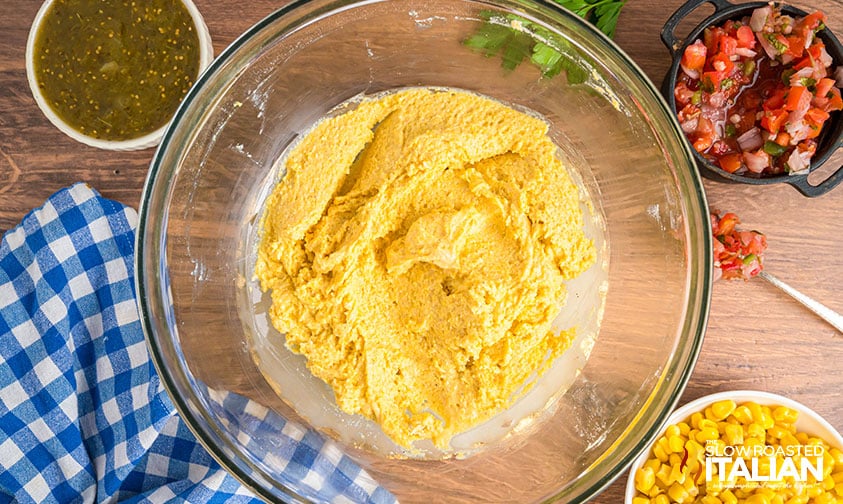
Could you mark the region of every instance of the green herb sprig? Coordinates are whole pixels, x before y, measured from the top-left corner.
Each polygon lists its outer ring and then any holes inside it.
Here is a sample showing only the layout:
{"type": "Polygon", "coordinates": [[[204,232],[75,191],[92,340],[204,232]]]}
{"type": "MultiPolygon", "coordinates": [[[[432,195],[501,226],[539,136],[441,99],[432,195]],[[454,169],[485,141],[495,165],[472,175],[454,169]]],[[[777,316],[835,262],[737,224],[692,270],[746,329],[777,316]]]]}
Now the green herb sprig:
{"type": "Polygon", "coordinates": [[[621,10],[627,0],[553,0],[558,4],[570,10],[579,16],[594,24],[597,28],[610,37],[614,36],[617,23],[621,10]]]}
{"type": "MultiPolygon", "coordinates": [[[[578,64],[572,46],[565,40],[554,36],[545,29],[516,16],[499,14],[487,11],[480,13],[485,22],[476,33],[464,41],[465,45],[483,53],[487,56],[501,55],[503,68],[511,71],[529,57],[529,61],[540,69],[544,77],[552,77],[564,71],[569,84],[582,84],[587,78],[587,71],[578,64]]],[[[555,2],[587,20],[608,36],[613,37],[621,9],[627,0],[554,0],[555,2]]]]}

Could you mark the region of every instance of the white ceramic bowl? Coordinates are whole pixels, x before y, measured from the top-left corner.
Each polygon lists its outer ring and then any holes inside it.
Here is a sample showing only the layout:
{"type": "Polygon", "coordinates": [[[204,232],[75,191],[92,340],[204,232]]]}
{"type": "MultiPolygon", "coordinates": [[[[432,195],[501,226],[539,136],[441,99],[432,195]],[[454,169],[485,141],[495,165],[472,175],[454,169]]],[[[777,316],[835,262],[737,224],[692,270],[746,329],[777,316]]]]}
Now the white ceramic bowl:
{"type": "MultiPolygon", "coordinates": [[[[125,151],[138,150],[155,146],[160,142],[165,130],[169,126],[169,121],[159,128],[142,136],[125,140],[105,140],[86,135],[71,126],[56,114],[42,93],[37,83],[34,66],[34,49],[37,33],[45,16],[55,0],[45,0],[35,17],[28,36],[25,55],[27,79],[33,96],[40,109],[50,122],[66,135],[84,144],[94,147],[107,150],[125,151]]],[[[199,39],[199,53],[200,59],[198,73],[200,75],[213,59],[213,47],[209,31],[199,10],[191,0],[181,0],[191,16],[199,39]]]]}
{"type": "MultiPolygon", "coordinates": [[[[739,404],[747,402],[754,402],[763,406],[784,406],[795,410],[799,412],[798,420],[794,424],[798,431],[821,438],[832,447],[843,450],[843,437],[831,424],[810,408],[796,401],[780,395],[761,391],[743,390],[720,392],[704,396],[688,403],[677,409],[672,413],[655,439],[662,436],[667,426],[684,421],[696,412],[702,412],[707,407],[716,402],[730,399],[739,404]]],[[[626,504],[631,504],[636,492],[634,479],[635,473],[651,457],[652,443],[633,463],[629,471],[624,500],[626,504]]]]}

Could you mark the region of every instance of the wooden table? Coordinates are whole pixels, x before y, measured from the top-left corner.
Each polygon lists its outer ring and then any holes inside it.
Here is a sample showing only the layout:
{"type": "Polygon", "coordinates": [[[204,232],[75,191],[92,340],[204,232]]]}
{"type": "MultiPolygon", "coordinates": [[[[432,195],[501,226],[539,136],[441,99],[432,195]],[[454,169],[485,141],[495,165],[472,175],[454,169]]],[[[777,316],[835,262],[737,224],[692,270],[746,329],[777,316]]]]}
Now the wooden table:
{"type": "MultiPolygon", "coordinates": [[[[682,401],[726,389],[758,389],[782,394],[809,405],[843,432],[843,337],[819,318],[773,287],[758,279],[748,282],[718,282],[714,287],[709,326],[700,358],[682,401]]],[[[23,58],[28,31],[41,0],[4,0],[0,22],[0,232],[6,231],[57,189],[84,180],[105,195],[136,208],[153,150],[122,153],[100,151],[75,142],[56,130],[39,111],[28,89],[23,58]]],[[[762,230],[768,237],[767,270],[838,311],[843,312],[843,296],[839,295],[843,281],[843,186],[820,198],[807,199],[788,186],[738,186],[706,181],[705,186],[711,208],[737,212],[746,227],[762,230]]],[[[631,0],[623,9],[615,40],[655,82],[659,84],[671,60],[658,35],[660,27],[683,0],[631,0]]],[[[248,27],[281,5],[283,1],[255,0],[248,2],[195,0],[211,31],[217,54],[248,27]]],[[[804,9],[819,8],[828,14],[830,27],[843,34],[843,0],[797,1],[804,9]]],[[[593,502],[621,503],[625,474],[593,502]]],[[[841,151],[828,164],[835,169],[843,162],[841,151]]],[[[714,10],[707,4],[700,12],[714,10]]]]}

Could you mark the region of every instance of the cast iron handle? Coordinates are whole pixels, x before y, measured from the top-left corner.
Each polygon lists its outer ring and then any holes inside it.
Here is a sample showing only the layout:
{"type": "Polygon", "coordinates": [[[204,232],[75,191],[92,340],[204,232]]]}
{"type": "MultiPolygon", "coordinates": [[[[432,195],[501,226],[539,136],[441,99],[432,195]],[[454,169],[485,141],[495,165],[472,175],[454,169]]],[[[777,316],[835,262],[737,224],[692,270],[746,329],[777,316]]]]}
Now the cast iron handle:
{"type": "MultiPolygon", "coordinates": [[[[784,181],[796,189],[806,197],[817,197],[823,195],[843,182],[843,166],[839,166],[833,173],[820,183],[816,185],[811,185],[808,181],[808,175],[796,176],[784,181]]],[[[839,143],[832,153],[840,149],[843,143],[839,143]]]]}
{"type": "Polygon", "coordinates": [[[680,22],[704,3],[709,3],[715,6],[715,14],[726,8],[730,7],[734,5],[726,0],[689,0],[674,12],[662,28],[660,35],[662,41],[674,58],[684,41],[679,39],[675,36],[675,31],[680,22]]]}

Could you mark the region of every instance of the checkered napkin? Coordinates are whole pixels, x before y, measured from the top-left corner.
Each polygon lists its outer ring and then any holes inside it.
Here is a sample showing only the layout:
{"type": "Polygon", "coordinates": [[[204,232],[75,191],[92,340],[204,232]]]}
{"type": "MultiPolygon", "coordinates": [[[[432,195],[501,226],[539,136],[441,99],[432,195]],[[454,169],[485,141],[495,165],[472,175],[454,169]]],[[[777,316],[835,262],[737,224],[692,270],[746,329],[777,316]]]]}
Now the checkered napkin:
{"type": "MultiPolygon", "coordinates": [[[[42,503],[99,502],[261,502],[211,458],[176,413],[150,361],[141,329],[134,292],[133,250],[137,216],[134,210],[102,197],[86,185],[78,184],[54,194],[42,207],[28,214],[20,225],[6,233],[0,244],[0,502],[42,503]]],[[[273,467],[284,468],[273,477],[296,483],[301,494],[314,501],[389,503],[395,499],[339,450],[316,433],[292,424],[261,405],[230,392],[207,390],[221,420],[258,456],[275,457],[273,467]],[[269,435],[283,451],[259,452],[269,435]]]]}

